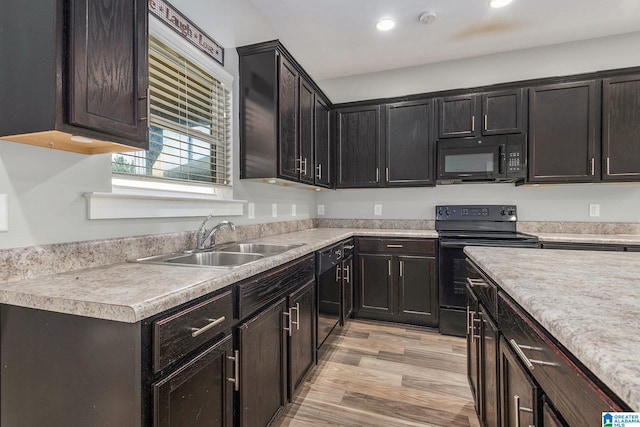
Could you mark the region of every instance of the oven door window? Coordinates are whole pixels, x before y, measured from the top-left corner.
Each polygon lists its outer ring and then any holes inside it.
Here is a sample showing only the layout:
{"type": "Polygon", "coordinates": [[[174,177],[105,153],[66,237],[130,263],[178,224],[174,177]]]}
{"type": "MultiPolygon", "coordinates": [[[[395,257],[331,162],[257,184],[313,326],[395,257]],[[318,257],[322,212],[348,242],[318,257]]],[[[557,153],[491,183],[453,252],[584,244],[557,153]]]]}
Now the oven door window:
{"type": "Polygon", "coordinates": [[[490,146],[488,147],[450,148],[441,148],[439,155],[439,179],[492,179],[497,177],[500,172],[499,157],[499,146],[490,146]]]}

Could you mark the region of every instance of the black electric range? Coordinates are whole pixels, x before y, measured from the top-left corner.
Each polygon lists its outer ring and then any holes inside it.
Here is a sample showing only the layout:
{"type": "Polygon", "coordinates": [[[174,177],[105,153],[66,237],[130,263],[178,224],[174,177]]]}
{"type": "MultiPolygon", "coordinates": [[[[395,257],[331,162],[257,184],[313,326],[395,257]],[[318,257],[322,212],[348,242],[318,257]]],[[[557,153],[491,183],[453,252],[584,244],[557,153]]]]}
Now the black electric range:
{"type": "Polygon", "coordinates": [[[467,302],[466,287],[466,257],[463,251],[464,246],[523,247],[538,247],[538,237],[517,231],[517,207],[513,205],[450,205],[446,206],[436,206],[436,218],[435,227],[439,234],[439,329],[442,334],[466,336],[466,306],[467,302]]]}

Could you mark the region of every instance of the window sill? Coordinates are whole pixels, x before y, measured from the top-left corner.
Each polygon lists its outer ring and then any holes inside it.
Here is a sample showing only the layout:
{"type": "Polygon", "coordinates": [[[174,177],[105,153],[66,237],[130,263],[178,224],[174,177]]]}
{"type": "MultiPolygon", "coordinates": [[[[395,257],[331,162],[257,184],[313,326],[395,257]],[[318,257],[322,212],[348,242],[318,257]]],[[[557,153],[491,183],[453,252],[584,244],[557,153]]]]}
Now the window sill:
{"type": "Polygon", "coordinates": [[[87,201],[87,218],[92,220],[103,219],[167,218],[184,217],[202,217],[213,213],[214,216],[239,216],[243,215],[244,200],[217,199],[210,196],[193,194],[169,194],[165,192],[161,194],[137,194],[129,192],[115,192],[111,193],[95,192],[83,194],[87,201]]]}

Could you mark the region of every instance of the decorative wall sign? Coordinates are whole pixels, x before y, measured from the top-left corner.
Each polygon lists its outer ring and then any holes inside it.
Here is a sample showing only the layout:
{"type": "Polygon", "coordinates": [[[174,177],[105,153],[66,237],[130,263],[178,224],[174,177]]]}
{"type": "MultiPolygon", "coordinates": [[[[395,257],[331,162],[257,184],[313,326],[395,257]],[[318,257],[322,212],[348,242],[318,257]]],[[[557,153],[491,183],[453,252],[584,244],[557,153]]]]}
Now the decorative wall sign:
{"type": "Polygon", "coordinates": [[[199,28],[173,6],[165,0],[148,0],[148,8],[150,12],[201,50],[209,55],[222,65],[224,65],[224,48],[199,28]]]}

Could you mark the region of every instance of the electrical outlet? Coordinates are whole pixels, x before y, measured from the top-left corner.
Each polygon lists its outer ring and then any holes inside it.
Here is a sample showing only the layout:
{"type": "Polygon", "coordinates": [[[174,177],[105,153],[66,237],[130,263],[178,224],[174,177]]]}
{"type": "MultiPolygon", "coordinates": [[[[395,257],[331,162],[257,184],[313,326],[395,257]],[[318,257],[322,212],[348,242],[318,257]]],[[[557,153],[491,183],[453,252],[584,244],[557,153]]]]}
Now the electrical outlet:
{"type": "Polygon", "coordinates": [[[5,194],[0,194],[0,232],[4,232],[8,231],[8,196],[5,194]]]}
{"type": "Polygon", "coordinates": [[[292,204],[291,209],[291,216],[294,217],[298,214],[297,213],[296,204],[292,204]]]}
{"type": "Polygon", "coordinates": [[[589,207],[589,216],[592,217],[599,217],[600,215],[600,205],[598,204],[590,204],[589,207]]]}
{"type": "Polygon", "coordinates": [[[319,204],[318,206],[317,204],[317,214],[320,215],[325,215],[325,206],[323,204],[319,204]]]}
{"type": "Polygon", "coordinates": [[[272,205],[272,217],[276,218],[277,216],[277,205],[278,204],[274,203],[272,205]]]}
{"type": "Polygon", "coordinates": [[[382,214],[382,204],[374,204],[374,215],[377,216],[381,216],[382,214]]]}
{"type": "Polygon", "coordinates": [[[255,219],[255,203],[248,203],[248,219],[255,219]]]}

